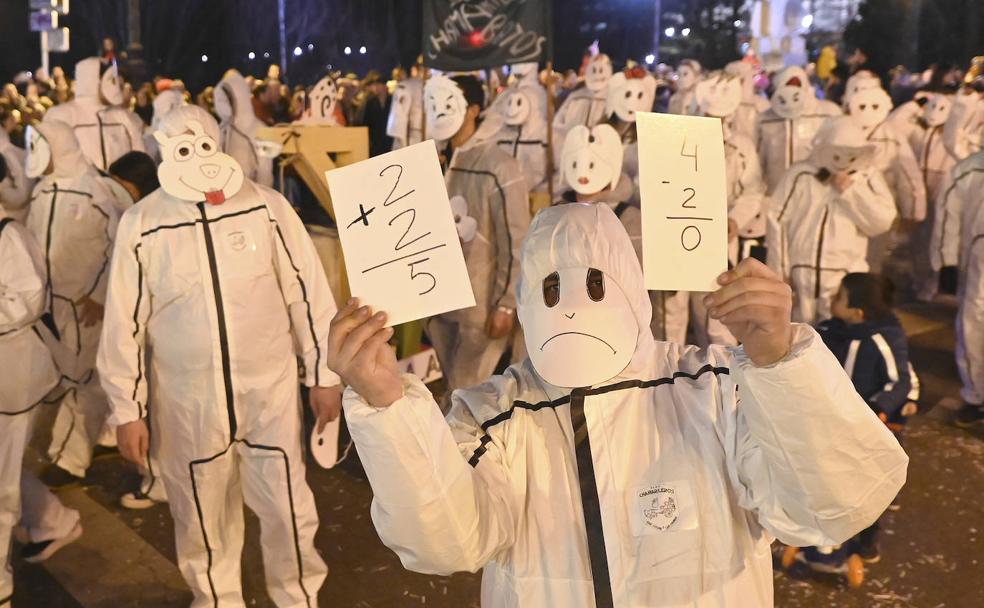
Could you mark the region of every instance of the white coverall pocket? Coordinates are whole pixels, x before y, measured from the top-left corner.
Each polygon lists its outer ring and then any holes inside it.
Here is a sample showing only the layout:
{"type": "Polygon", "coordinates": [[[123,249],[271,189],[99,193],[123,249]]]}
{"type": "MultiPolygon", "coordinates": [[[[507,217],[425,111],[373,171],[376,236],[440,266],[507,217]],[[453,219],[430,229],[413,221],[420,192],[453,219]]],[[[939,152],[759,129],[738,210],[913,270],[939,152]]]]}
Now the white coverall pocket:
{"type": "Polygon", "coordinates": [[[692,576],[698,573],[700,549],[700,534],[697,511],[690,482],[685,480],[655,482],[635,488],[626,495],[631,528],[636,551],[632,580],[638,582],[657,579],[692,576]]]}

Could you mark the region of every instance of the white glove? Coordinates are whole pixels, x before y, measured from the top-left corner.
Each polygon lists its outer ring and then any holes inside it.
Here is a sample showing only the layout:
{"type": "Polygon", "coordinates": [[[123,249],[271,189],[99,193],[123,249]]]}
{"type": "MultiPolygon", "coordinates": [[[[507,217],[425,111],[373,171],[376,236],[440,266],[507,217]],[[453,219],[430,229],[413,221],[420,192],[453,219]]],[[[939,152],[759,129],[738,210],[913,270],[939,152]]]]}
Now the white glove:
{"type": "Polygon", "coordinates": [[[454,215],[455,225],[459,237],[464,244],[473,240],[477,232],[477,220],[468,215],[468,208],[467,203],[461,195],[456,195],[450,199],[451,208],[454,215]]]}

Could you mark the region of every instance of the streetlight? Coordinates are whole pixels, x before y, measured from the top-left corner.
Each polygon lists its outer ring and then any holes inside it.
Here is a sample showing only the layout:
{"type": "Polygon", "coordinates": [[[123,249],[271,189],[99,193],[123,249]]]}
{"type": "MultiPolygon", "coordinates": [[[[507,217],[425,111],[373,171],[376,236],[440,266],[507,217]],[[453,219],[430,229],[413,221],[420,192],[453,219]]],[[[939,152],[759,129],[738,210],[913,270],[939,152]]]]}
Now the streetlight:
{"type": "Polygon", "coordinates": [[[651,53],[651,54],[646,55],[645,60],[646,64],[648,65],[652,65],[655,61],[655,55],[651,53]]]}
{"type": "Polygon", "coordinates": [[[204,54],[201,56],[201,60],[204,64],[205,63],[208,61],[208,56],[204,54]]]}
{"type": "Polygon", "coordinates": [[[676,31],[674,27],[667,27],[664,31],[666,37],[672,38],[675,34],[676,31]]]}
{"type": "Polygon", "coordinates": [[[346,46],[343,51],[345,55],[350,55],[352,51],[351,48],[352,47],[346,46]]]}
{"type": "Polygon", "coordinates": [[[248,54],[248,59],[250,60],[254,60],[256,55],[255,54],[252,50],[248,54]]]}
{"type": "Polygon", "coordinates": [[[302,55],[302,49],[298,46],[293,49],[293,54],[296,58],[302,55]]]}
{"type": "Polygon", "coordinates": [[[360,54],[366,54],[367,50],[365,46],[361,46],[359,50],[360,54]]]}
{"type": "Polygon", "coordinates": [[[681,31],[682,36],[685,37],[689,36],[691,29],[689,28],[683,28],[681,31]]]}

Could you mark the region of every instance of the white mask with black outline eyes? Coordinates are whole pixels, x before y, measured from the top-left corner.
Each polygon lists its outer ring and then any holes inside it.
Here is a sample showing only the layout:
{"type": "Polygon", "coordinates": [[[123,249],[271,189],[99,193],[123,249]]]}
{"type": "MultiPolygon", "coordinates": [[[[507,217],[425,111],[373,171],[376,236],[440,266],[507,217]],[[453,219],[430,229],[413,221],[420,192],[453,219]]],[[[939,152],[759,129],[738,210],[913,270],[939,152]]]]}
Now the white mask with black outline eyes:
{"type": "Polygon", "coordinates": [[[539,376],[554,386],[569,388],[592,386],[603,383],[617,376],[629,365],[637,344],[639,333],[634,314],[627,298],[619,286],[600,270],[584,267],[560,269],[543,278],[539,292],[520,305],[519,314],[530,359],[539,376]]]}
{"type": "Polygon", "coordinates": [[[944,124],[948,118],[952,107],[952,100],[949,96],[941,94],[935,94],[926,104],[923,110],[923,118],[927,125],[934,127],[940,126],[944,124]]]}
{"type": "Polygon", "coordinates": [[[245,181],[241,167],[234,158],[220,151],[218,143],[207,134],[199,121],[188,121],[188,131],[170,138],[160,131],[154,133],[155,140],[159,143],[162,161],[158,168],[158,177],[163,191],[179,199],[194,202],[206,201],[212,204],[220,204],[237,194],[245,181]]]}
{"type": "Polygon", "coordinates": [[[107,104],[117,106],[123,104],[123,93],[122,84],[119,77],[116,65],[112,64],[101,74],[99,88],[100,94],[107,104]]]}
{"type": "Polygon", "coordinates": [[[599,55],[592,59],[589,63],[585,71],[585,85],[587,89],[595,93],[604,91],[609,84],[613,71],[612,65],[610,59],[605,55],[599,55]]]}
{"type": "Polygon", "coordinates": [[[468,107],[463,92],[453,80],[443,76],[433,76],[427,80],[424,93],[425,112],[427,121],[427,135],[439,141],[446,141],[456,134],[464,122],[468,107]]]}
{"type": "Polygon", "coordinates": [[[609,87],[607,109],[621,120],[625,122],[635,122],[637,112],[647,112],[652,110],[655,97],[656,83],[655,78],[648,74],[641,78],[628,78],[621,72],[612,77],[609,87]]]}
{"type": "Polygon", "coordinates": [[[50,165],[52,157],[52,153],[50,145],[41,133],[34,127],[28,126],[25,133],[25,138],[27,146],[27,155],[25,165],[25,172],[26,176],[33,179],[41,177],[50,165]]]}
{"type": "Polygon", "coordinates": [[[806,107],[809,94],[803,86],[795,85],[789,85],[787,86],[782,86],[776,89],[770,101],[772,109],[782,118],[791,119],[797,118],[802,115],[806,107]]]}

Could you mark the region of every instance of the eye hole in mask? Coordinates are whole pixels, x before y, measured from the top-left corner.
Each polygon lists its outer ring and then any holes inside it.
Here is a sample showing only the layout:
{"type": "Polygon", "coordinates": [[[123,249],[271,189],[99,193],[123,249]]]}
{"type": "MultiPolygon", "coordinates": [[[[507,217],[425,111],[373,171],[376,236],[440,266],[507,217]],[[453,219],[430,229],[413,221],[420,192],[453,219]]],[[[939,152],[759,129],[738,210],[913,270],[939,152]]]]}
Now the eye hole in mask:
{"type": "Polygon", "coordinates": [[[560,277],[558,272],[554,272],[547,276],[543,281],[543,296],[545,305],[549,308],[553,308],[559,303],[560,297],[560,277]]]}
{"type": "Polygon", "coordinates": [[[599,269],[590,268],[587,273],[586,280],[586,285],[588,294],[592,301],[599,302],[603,300],[605,296],[604,274],[599,269]]]}

